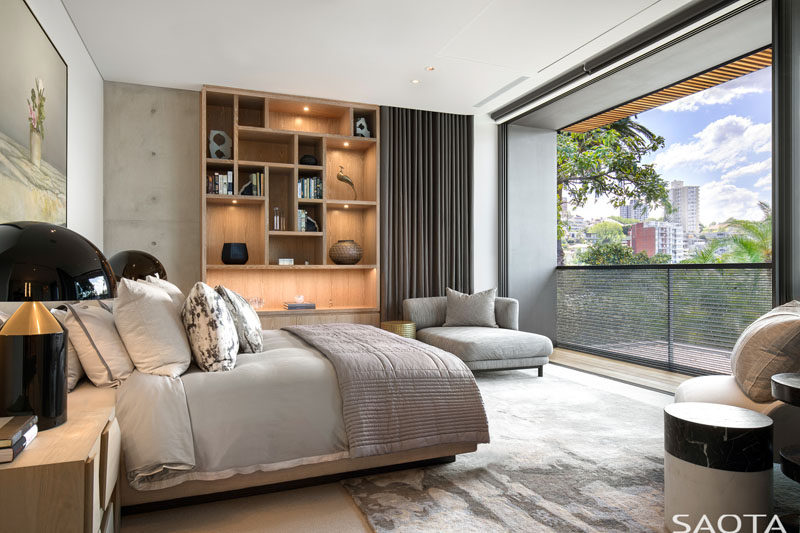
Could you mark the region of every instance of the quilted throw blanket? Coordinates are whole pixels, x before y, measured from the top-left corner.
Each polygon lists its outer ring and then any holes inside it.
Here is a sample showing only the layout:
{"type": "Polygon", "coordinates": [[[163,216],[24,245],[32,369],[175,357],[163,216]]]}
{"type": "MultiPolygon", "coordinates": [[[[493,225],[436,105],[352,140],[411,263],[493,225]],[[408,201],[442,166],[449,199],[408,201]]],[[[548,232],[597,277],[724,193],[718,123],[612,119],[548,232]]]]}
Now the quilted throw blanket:
{"type": "Polygon", "coordinates": [[[351,457],[378,455],[440,444],[463,442],[489,443],[488,424],[481,396],[472,373],[459,358],[448,352],[412,339],[407,339],[371,326],[352,324],[326,324],[307,326],[293,326],[282,328],[297,336],[324,354],[331,362],[337,375],[342,401],[342,408],[351,457]]]}

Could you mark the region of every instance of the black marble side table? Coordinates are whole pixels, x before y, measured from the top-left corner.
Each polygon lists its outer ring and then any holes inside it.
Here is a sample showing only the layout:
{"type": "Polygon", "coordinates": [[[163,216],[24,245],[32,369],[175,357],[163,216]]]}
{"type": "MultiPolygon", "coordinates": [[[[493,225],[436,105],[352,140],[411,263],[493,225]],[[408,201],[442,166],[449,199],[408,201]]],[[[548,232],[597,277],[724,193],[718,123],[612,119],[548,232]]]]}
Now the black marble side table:
{"type": "MultiPolygon", "coordinates": [[[[771,376],[771,382],[772,395],[776,399],[792,405],[800,407],[800,373],[782,373],[771,376]]],[[[800,482],[800,444],[783,447],[780,450],[781,466],[782,471],[786,476],[795,481],[800,482]]]]}

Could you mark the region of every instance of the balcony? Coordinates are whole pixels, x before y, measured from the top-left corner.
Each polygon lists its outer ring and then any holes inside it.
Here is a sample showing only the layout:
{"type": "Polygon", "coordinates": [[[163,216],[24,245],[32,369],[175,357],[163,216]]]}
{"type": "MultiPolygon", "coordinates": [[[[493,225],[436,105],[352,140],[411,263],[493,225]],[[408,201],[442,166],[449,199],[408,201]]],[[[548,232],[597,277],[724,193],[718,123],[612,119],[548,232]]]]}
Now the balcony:
{"type": "Polygon", "coordinates": [[[730,353],[741,332],[754,320],[772,308],[772,264],[752,264],[698,265],[693,264],[594,266],[557,266],[557,346],[688,374],[730,374],[730,353]]]}

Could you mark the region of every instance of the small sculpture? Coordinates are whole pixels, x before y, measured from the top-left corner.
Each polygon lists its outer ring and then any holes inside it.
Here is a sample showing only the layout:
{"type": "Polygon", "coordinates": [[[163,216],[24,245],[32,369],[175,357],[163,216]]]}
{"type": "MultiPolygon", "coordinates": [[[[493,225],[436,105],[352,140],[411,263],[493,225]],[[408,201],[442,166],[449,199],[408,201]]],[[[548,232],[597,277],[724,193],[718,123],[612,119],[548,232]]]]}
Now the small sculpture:
{"type": "Polygon", "coordinates": [[[357,200],[357,193],[352,180],[348,176],[343,173],[343,166],[340,165],[340,169],[337,175],[337,179],[342,182],[347,184],[353,189],[354,195],[354,200],[357,200]]]}
{"type": "Polygon", "coordinates": [[[232,140],[228,134],[220,130],[210,130],[209,135],[209,152],[212,159],[231,159],[232,140]],[[221,137],[222,141],[218,142],[217,137],[221,137]]]}
{"type": "Polygon", "coordinates": [[[369,138],[371,134],[367,126],[367,122],[365,117],[361,117],[357,119],[355,126],[355,135],[357,136],[369,138]]]}

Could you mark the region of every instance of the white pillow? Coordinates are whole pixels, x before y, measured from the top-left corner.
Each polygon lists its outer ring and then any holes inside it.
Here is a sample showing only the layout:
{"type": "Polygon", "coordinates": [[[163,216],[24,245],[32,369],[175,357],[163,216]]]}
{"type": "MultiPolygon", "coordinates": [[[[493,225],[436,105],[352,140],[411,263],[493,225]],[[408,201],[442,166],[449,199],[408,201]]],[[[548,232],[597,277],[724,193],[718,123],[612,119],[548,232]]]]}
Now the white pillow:
{"type": "Polygon", "coordinates": [[[190,292],[182,308],[182,320],[189,338],[195,362],[202,370],[211,372],[231,370],[235,367],[239,346],[239,338],[234,320],[223,298],[210,286],[201,282],[197,282],[190,292]]]}
{"type": "Polygon", "coordinates": [[[186,299],[186,297],[178,287],[167,280],[161,279],[155,276],[147,276],[145,282],[161,288],[166,291],[178,309],[180,311],[186,299]]]}
{"type": "Polygon", "coordinates": [[[77,353],[72,341],[72,337],[66,325],[67,311],[64,309],[52,308],[51,312],[59,321],[68,333],[67,360],[67,379],[68,391],[72,391],[78,382],[85,374],[77,353]]]}
{"type": "Polygon", "coordinates": [[[148,283],[135,281],[124,278],[118,283],[118,292],[114,310],[114,318],[120,335],[135,366],[140,372],[175,377],[179,376],[185,372],[191,361],[191,353],[179,312],[172,300],[165,290],[148,283]]]}

